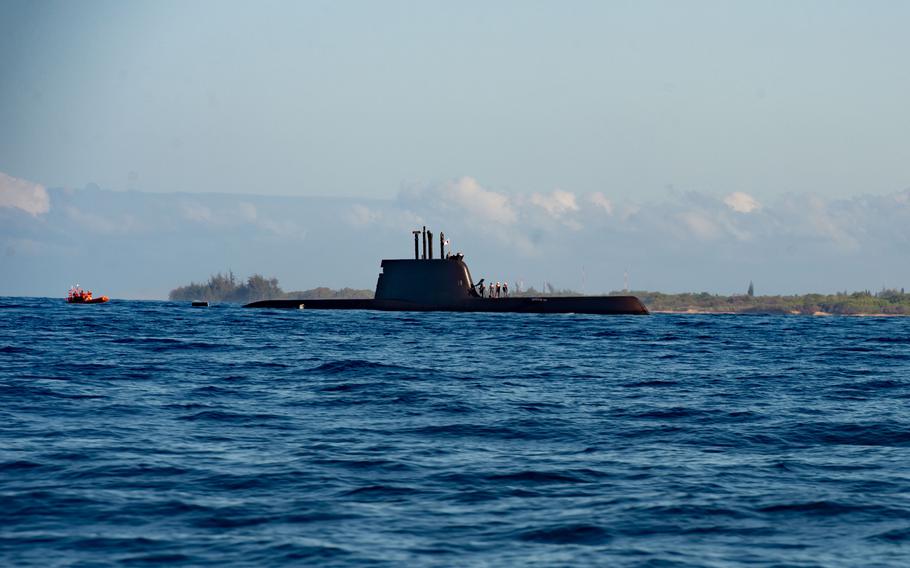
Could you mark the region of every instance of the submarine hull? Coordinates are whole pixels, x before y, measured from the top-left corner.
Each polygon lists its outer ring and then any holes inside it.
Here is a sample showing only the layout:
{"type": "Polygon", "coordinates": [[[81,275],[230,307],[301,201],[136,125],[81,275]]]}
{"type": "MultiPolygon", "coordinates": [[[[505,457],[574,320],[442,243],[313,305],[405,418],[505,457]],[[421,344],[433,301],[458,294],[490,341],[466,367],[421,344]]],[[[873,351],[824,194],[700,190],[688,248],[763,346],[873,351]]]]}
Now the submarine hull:
{"type": "Polygon", "coordinates": [[[250,303],[243,307],[299,309],[302,304],[306,310],[318,310],[323,309],[338,310],[419,311],[528,313],[570,313],[616,315],[646,315],[650,312],[635,296],[576,296],[574,297],[534,297],[490,298],[467,298],[457,301],[432,304],[390,299],[312,300],[266,300],[250,303]]]}
{"type": "Polygon", "coordinates": [[[650,312],[635,296],[581,296],[488,298],[480,295],[461,254],[441,259],[383,259],[373,299],[269,300],[254,302],[245,306],[253,308],[324,309],[347,309],[393,311],[497,312],[508,313],[568,313],[634,315],[644,315],[650,312]]]}

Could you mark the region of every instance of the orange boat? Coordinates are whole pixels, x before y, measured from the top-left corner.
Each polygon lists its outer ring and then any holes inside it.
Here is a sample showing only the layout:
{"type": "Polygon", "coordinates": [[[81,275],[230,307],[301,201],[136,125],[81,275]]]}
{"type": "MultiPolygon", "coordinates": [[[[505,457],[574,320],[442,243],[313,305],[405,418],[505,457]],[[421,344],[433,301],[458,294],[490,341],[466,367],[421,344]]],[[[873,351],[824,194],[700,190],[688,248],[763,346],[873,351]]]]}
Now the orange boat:
{"type": "Polygon", "coordinates": [[[102,296],[94,298],[91,291],[84,290],[77,285],[70,288],[66,298],[66,302],[72,304],[98,304],[108,302],[109,298],[106,296],[102,296]]]}

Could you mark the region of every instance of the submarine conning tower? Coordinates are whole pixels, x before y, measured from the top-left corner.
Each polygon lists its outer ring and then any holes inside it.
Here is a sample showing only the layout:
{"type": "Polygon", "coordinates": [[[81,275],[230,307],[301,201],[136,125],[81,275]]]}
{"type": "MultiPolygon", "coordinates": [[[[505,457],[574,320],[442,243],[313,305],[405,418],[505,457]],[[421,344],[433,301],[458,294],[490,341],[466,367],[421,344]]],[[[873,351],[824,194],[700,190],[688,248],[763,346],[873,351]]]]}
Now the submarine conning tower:
{"type": "Polygon", "coordinates": [[[384,259],[381,263],[382,271],[378,278],[374,298],[378,300],[390,300],[432,305],[443,305],[469,299],[477,296],[469,269],[464,262],[462,254],[446,255],[445,250],[446,241],[443,233],[439,234],[439,258],[433,259],[433,234],[424,227],[420,230],[412,231],[414,238],[414,259],[384,259]]]}

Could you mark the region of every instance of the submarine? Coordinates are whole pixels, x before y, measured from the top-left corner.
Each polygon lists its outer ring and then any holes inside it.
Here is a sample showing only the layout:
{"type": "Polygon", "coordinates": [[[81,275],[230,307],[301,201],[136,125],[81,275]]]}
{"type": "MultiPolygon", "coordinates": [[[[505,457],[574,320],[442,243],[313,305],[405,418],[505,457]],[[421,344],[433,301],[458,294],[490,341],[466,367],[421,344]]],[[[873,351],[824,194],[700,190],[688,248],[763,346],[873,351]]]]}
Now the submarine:
{"type": "Polygon", "coordinates": [[[433,256],[433,233],[425,228],[414,231],[414,259],[382,259],[373,299],[323,299],[305,300],[297,299],[263,300],[245,304],[245,308],[267,308],[347,310],[415,311],[534,313],[560,314],[565,313],[617,315],[646,315],[650,312],[636,296],[490,297],[483,294],[482,280],[475,284],[462,253],[450,254],[445,253],[445,233],[439,235],[440,250],[438,259],[433,256]]]}

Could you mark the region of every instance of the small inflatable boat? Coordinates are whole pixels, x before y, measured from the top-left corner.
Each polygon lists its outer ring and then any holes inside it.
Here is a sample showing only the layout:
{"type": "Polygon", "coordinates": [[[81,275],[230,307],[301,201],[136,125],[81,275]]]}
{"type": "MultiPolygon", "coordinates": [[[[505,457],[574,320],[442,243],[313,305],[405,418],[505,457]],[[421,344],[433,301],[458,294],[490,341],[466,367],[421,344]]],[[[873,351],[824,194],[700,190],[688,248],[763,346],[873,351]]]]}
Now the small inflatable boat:
{"type": "Polygon", "coordinates": [[[109,300],[108,296],[93,297],[92,292],[83,289],[77,285],[70,288],[66,298],[66,302],[72,304],[99,304],[108,302],[109,300]]]}

